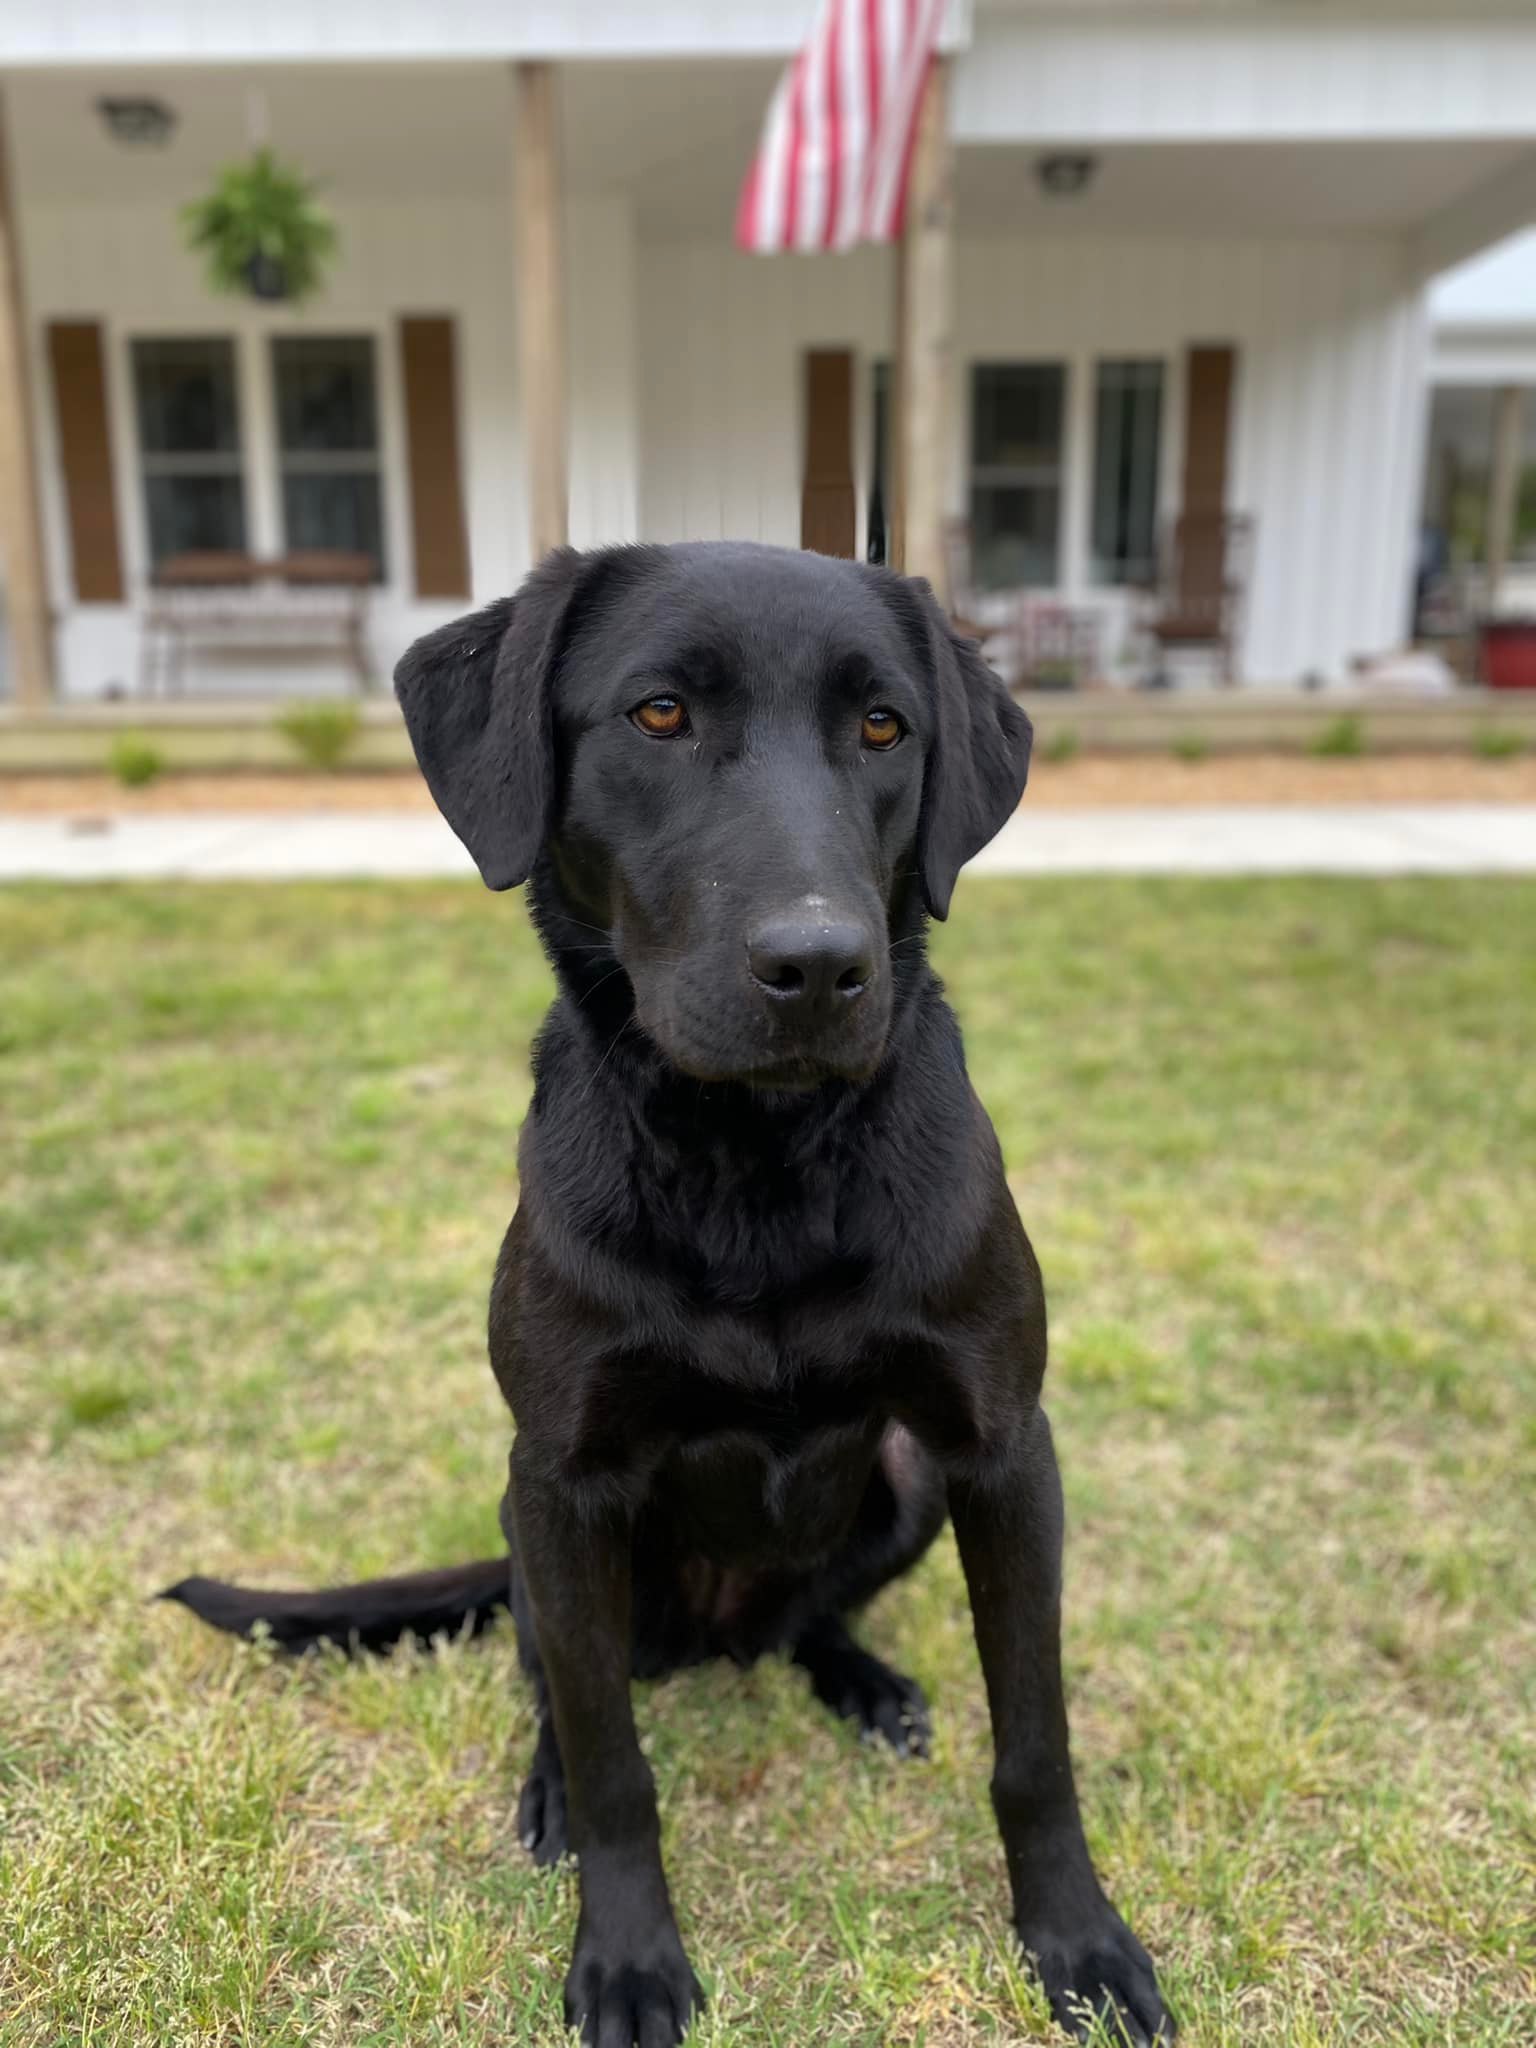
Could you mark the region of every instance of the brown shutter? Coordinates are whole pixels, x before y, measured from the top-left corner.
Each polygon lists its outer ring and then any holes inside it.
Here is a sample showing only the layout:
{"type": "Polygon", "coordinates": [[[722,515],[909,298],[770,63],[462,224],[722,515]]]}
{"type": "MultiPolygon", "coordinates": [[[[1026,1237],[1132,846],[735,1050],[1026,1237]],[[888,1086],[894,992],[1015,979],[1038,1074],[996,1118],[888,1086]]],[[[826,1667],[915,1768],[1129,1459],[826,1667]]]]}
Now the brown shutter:
{"type": "Polygon", "coordinates": [[[1185,429],[1182,510],[1187,514],[1214,516],[1225,511],[1232,393],[1235,379],[1235,349],[1229,345],[1192,346],[1187,353],[1185,429]]]}
{"type": "Polygon", "coordinates": [[[80,603],[122,603],[125,594],[118,529],[101,323],[92,321],[50,322],[47,333],[66,506],[74,595],[80,603]]]}
{"type": "Polygon", "coordinates": [[[1187,350],[1183,466],[1178,577],[1180,610],[1192,614],[1212,608],[1225,580],[1226,540],[1223,519],[1226,507],[1232,402],[1237,352],[1231,345],[1194,345],[1187,350]]]}
{"type": "Polygon", "coordinates": [[[811,350],[805,355],[805,449],[801,531],[801,547],[827,555],[853,558],[856,544],[856,502],[852,465],[854,357],[848,350],[811,350]]]}
{"type": "Polygon", "coordinates": [[[408,316],[400,322],[413,551],[416,595],[423,598],[468,598],[470,582],[459,441],[455,327],[451,316],[408,316]]]}

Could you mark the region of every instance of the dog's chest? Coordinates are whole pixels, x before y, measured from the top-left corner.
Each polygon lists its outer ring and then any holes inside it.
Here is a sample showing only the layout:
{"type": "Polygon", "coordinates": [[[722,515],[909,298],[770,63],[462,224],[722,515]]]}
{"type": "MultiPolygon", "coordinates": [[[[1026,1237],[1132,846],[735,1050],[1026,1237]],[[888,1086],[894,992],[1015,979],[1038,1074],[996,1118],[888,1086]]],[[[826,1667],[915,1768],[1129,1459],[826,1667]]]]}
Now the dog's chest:
{"type": "Polygon", "coordinates": [[[802,1413],[767,1413],[747,1409],[724,1427],[691,1430],[673,1449],[658,1474],[655,1495],[687,1547],[721,1564],[807,1566],[826,1556],[843,1539],[856,1513],[876,1456],[884,1423],[869,1411],[840,1419],[813,1419],[802,1413]]]}

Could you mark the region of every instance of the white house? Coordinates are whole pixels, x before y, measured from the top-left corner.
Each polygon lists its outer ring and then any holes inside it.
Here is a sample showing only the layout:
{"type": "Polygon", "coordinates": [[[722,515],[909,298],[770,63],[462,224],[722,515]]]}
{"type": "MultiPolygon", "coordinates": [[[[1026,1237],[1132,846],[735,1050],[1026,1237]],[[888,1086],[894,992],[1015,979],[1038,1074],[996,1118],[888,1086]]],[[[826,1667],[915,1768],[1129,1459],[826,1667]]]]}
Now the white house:
{"type": "MultiPolygon", "coordinates": [[[[455,0],[7,0],[0,14],[9,204],[0,208],[0,502],[17,693],[88,697],[136,687],[144,596],[157,561],[192,544],[276,556],[295,546],[363,546],[379,563],[368,631],[381,670],[419,630],[514,585],[531,560],[526,453],[552,425],[567,447],[573,541],[729,535],[799,545],[831,507],[838,545],[877,546],[891,483],[880,452],[893,338],[894,252],[747,258],[731,248],[733,205],[776,74],[805,31],[811,0],[455,0]],[[329,288],[301,308],[209,294],[176,216],[258,134],[323,182],[343,240],[329,288]],[[566,400],[519,355],[518,234],[533,153],[514,151],[518,63],[551,66],[558,96],[566,400]]],[[[1396,646],[1407,631],[1420,514],[1434,277],[1536,217],[1536,9],[1522,0],[978,0],[954,7],[947,38],[954,197],[948,512],[968,522],[975,583],[1044,586],[1116,623],[1167,522],[1181,510],[1244,515],[1253,525],[1237,666],[1258,685],[1342,675],[1353,656],[1396,646]]],[[[248,688],[253,674],[225,661],[196,687],[248,688]]]]}

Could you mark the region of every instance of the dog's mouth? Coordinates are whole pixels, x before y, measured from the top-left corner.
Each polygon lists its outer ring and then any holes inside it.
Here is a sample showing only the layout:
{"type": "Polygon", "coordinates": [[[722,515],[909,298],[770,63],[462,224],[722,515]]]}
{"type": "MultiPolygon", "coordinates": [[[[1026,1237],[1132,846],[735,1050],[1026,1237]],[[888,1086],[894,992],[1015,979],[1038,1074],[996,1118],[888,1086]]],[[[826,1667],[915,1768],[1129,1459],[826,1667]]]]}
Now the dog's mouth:
{"type": "Polygon", "coordinates": [[[758,1096],[777,1095],[803,1097],[829,1085],[857,1086],[869,1079],[878,1065],[883,1045],[862,1052],[849,1048],[780,1049],[773,1056],[744,1054],[733,1057],[723,1048],[710,1049],[675,1037],[647,1032],[665,1059],[680,1073],[707,1086],[736,1086],[758,1096]]]}
{"type": "Polygon", "coordinates": [[[829,1081],[856,1079],[842,1069],[807,1057],[799,1056],[753,1067],[736,1077],[740,1083],[756,1092],[780,1092],[803,1093],[814,1089],[829,1081]]]}
{"type": "Polygon", "coordinates": [[[798,1016],[758,990],[754,997],[742,984],[674,972],[657,975],[632,967],[636,1024],[669,1065],[697,1083],[739,1087],[757,1095],[806,1096],[830,1084],[858,1085],[870,1079],[884,1055],[890,1017],[889,991],[877,983],[847,1017],[798,1016]]]}
{"type": "Polygon", "coordinates": [[[670,1064],[686,1077],[710,1087],[737,1086],[759,1096],[780,1095],[805,1096],[828,1084],[856,1085],[870,1077],[872,1063],[849,1064],[802,1055],[763,1063],[737,1065],[714,1059],[700,1059],[696,1054],[653,1040],[670,1064]]]}

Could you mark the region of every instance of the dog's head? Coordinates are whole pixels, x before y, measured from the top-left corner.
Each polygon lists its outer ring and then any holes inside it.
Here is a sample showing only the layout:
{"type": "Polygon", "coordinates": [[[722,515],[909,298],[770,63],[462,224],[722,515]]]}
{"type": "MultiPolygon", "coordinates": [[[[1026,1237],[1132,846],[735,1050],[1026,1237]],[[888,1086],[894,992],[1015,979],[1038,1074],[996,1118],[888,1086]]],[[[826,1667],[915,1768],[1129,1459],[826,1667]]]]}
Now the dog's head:
{"type": "Polygon", "coordinates": [[[944,918],[960,867],[995,834],[1017,803],[1027,775],[1031,728],[969,642],[956,638],[925,585],[865,566],[747,544],[687,544],[550,555],[516,595],[418,641],[400,662],[395,681],[417,757],[436,801],[492,889],[515,887],[537,868],[573,938],[612,958],[632,986],[636,1022],[685,1074],[779,1089],[867,1075],[878,1064],[891,1021],[894,944],[920,930],[924,911],[944,918]]]}

